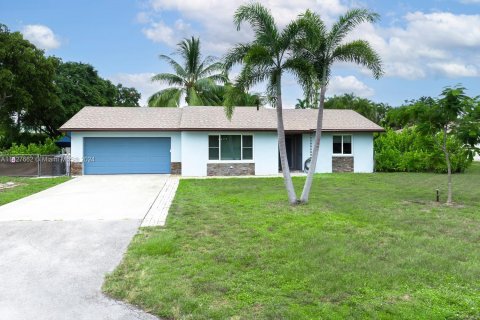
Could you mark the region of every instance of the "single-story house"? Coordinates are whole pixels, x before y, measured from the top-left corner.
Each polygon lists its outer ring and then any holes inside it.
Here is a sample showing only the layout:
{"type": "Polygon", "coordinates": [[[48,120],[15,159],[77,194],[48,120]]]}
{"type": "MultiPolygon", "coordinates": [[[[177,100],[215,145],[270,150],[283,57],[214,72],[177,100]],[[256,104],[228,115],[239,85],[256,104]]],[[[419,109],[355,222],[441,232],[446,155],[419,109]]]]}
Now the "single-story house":
{"type": "MultiPolygon", "coordinates": [[[[144,108],[110,107],[85,107],[62,126],[61,131],[70,133],[71,141],[72,174],[124,174],[171,173],[186,176],[245,175],[277,175],[280,169],[277,136],[276,110],[268,108],[236,107],[231,121],[227,118],[222,107],[144,108]]],[[[361,115],[351,110],[325,110],[320,152],[316,171],[324,173],[337,172],[374,172],[373,134],[385,130],[361,115]]],[[[285,109],[283,113],[290,170],[303,170],[305,161],[310,158],[313,146],[318,111],[313,109],[285,109]]]]}

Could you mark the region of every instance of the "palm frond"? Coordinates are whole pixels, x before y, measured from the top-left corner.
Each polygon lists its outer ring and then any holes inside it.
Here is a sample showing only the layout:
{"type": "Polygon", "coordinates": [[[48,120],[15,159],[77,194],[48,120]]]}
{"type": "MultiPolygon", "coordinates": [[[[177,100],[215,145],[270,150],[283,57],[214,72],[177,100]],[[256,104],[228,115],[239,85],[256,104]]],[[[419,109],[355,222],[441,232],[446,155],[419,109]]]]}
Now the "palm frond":
{"type": "Polygon", "coordinates": [[[183,92],[182,88],[168,88],[157,92],[151,96],[148,100],[148,107],[179,107],[180,99],[183,92]]]}
{"type": "Polygon", "coordinates": [[[327,33],[326,27],[323,21],[319,15],[309,10],[307,10],[304,14],[300,15],[297,23],[301,30],[300,33],[300,37],[297,37],[294,42],[294,52],[318,50],[320,47],[324,46],[327,33]]]}
{"type": "Polygon", "coordinates": [[[206,77],[212,75],[221,75],[225,74],[225,67],[223,63],[221,62],[216,62],[206,66],[207,67],[203,68],[204,62],[201,68],[199,68],[198,72],[197,77],[200,78],[206,77]]]}
{"type": "Polygon", "coordinates": [[[151,78],[152,81],[157,81],[168,84],[168,85],[181,86],[184,84],[184,79],[179,76],[175,74],[166,73],[162,73],[156,75],[151,78]]]}
{"type": "Polygon", "coordinates": [[[333,25],[331,30],[327,38],[327,42],[329,43],[329,47],[333,49],[342,42],[346,35],[356,27],[361,24],[365,22],[374,22],[378,21],[380,17],[377,13],[371,12],[366,9],[351,9],[346,13],[339,17],[338,21],[333,25]]]}
{"type": "Polygon", "coordinates": [[[300,22],[300,18],[289,23],[281,32],[279,39],[279,45],[278,49],[281,51],[285,51],[289,49],[290,49],[297,39],[297,38],[302,32],[304,30],[302,25],[300,22]]]}
{"type": "Polygon", "coordinates": [[[159,55],[159,57],[162,61],[163,60],[169,64],[174,70],[176,74],[184,78],[188,77],[187,76],[187,73],[183,67],[180,64],[170,57],[166,55],[159,55]]]}
{"type": "Polygon", "coordinates": [[[189,106],[200,106],[205,105],[203,101],[197,93],[195,89],[195,88],[191,87],[193,88],[189,88],[187,92],[187,101],[189,106]]]}
{"type": "Polygon", "coordinates": [[[244,58],[244,63],[250,65],[266,65],[264,66],[275,64],[275,62],[273,59],[272,54],[268,48],[264,46],[256,44],[255,44],[250,47],[250,49],[247,53],[244,58]]]}
{"type": "Polygon", "coordinates": [[[214,80],[208,78],[204,78],[197,81],[194,87],[196,94],[202,102],[203,105],[209,105],[216,106],[221,105],[223,93],[223,87],[218,85],[214,80]]]}
{"type": "Polygon", "coordinates": [[[227,52],[223,59],[225,68],[227,70],[229,70],[235,65],[242,62],[247,54],[250,50],[253,44],[249,43],[245,44],[237,44],[227,52]]]}
{"type": "Polygon", "coordinates": [[[295,56],[286,60],[283,66],[284,69],[289,71],[297,78],[298,82],[301,86],[305,92],[312,90],[316,77],[316,72],[313,65],[308,60],[301,57],[295,56]]]}
{"type": "Polygon", "coordinates": [[[197,71],[201,61],[202,57],[200,49],[200,39],[193,37],[189,39],[185,39],[178,43],[178,48],[177,52],[181,55],[185,62],[185,70],[187,74],[193,74],[197,71]]]}
{"type": "Polygon", "coordinates": [[[224,74],[215,74],[202,78],[204,79],[208,79],[213,81],[216,83],[220,84],[224,84],[228,82],[228,77],[226,73],[222,73],[224,74]]]}
{"type": "Polygon", "coordinates": [[[268,79],[272,71],[272,68],[268,66],[259,66],[245,65],[242,69],[235,82],[241,87],[247,90],[256,84],[263,82],[268,79]]]}
{"type": "Polygon", "coordinates": [[[353,62],[363,66],[367,68],[372,71],[374,77],[377,79],[383,74],[382,64],[380,56],[376,53],[367,41],[363,40],[357,40],[338,46],[332,54],[332,60],[335,61],[335,60],[347,62],[353,62]]]}
{"type": "Polygon", "coordinates": [[[261,4],[259,3],[248,3],[250,4],[241,5],[236,11],[234,15],[234,23],[238,31],[242,23],[243,22],[248,22],[252,28],[255,34],[257,39],[263,39],[269,42],[273,42],[277,40],[279,36],[278,29],[274,19],[270,11],[261,4]]]}

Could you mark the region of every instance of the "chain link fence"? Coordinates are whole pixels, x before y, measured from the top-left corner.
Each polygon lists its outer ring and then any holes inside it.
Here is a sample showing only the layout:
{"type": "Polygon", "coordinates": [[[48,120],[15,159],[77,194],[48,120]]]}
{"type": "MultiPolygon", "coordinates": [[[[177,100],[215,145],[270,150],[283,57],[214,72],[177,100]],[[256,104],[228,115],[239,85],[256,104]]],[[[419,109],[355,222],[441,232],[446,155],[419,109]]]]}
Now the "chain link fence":
{"type": "Polygon", "coordinates": [[[70,156],[66,154],[59,155],[0,155],[0,176],[17,176],[30,177],[53,176],[64,176],[70,174],[70,156]]]}

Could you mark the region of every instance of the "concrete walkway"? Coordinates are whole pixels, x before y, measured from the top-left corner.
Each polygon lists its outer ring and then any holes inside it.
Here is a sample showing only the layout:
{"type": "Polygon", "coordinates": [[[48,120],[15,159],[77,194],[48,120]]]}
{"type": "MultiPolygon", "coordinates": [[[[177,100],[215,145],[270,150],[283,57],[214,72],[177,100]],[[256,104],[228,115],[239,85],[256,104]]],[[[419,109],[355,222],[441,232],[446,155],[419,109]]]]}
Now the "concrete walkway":
{"type": "Polygon", "coordinates": [[[179,177],[170,177],[167,181],[165,185],[162,190],[157,197],[154,203],[145,217],[141,225],[142,227],[159,226],[164,226],[166,221],[167,216],[172,202],[175,196],[178,187],[179,181],[179,177]]]}
{"type": "Polygon", "coordinates": [[[133,307],[105,297],[100,290],[106,273],[113,271],[120,261],[127,247],[150,208],[160,209],[151,212],[151,224],[164,222],[168,210],[167,205],[173,196],[179,180],[160,175],[130,175],[128,176],[90,176],[80,177],[47,190],[0,207],[0,319],[19,320],[30,319],[47,320],[80,319],[110,319],[114,320],[145,319],[157,319],[133,307]],[[164,194],[169,201],[161,200],[164,194]]]}

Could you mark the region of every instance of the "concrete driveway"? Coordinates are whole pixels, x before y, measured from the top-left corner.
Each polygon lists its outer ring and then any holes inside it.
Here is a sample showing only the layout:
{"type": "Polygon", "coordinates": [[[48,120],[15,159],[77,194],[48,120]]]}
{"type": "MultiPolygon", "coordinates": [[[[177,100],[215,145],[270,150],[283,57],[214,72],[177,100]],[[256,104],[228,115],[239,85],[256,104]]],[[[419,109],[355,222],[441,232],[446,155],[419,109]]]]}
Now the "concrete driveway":
{"type": "Polygon", "coordinates": [[[168,175],[114,175],[110,176],[86,176],[78,177],[62,184],[0,207],[0,221],[15,221],[22,220],[33,221],[56,220],[104,220],[143,219],[159,192],[163,187],[168,179],[168,175]]]}
{"type": "Polygon", "coordinates": [[[127,176],[90,176],[80,177],[37,194],[0,207],[0,318],[12,320],[35,319],[44,320],[85,319],[157,319],[133,307],[105,297],[101,292],[101,287],[105,274],[112,271],[121,260],[122,256],[144,217],[167,181],[168,176],[156,175],[131,175],[127,176]]]}

